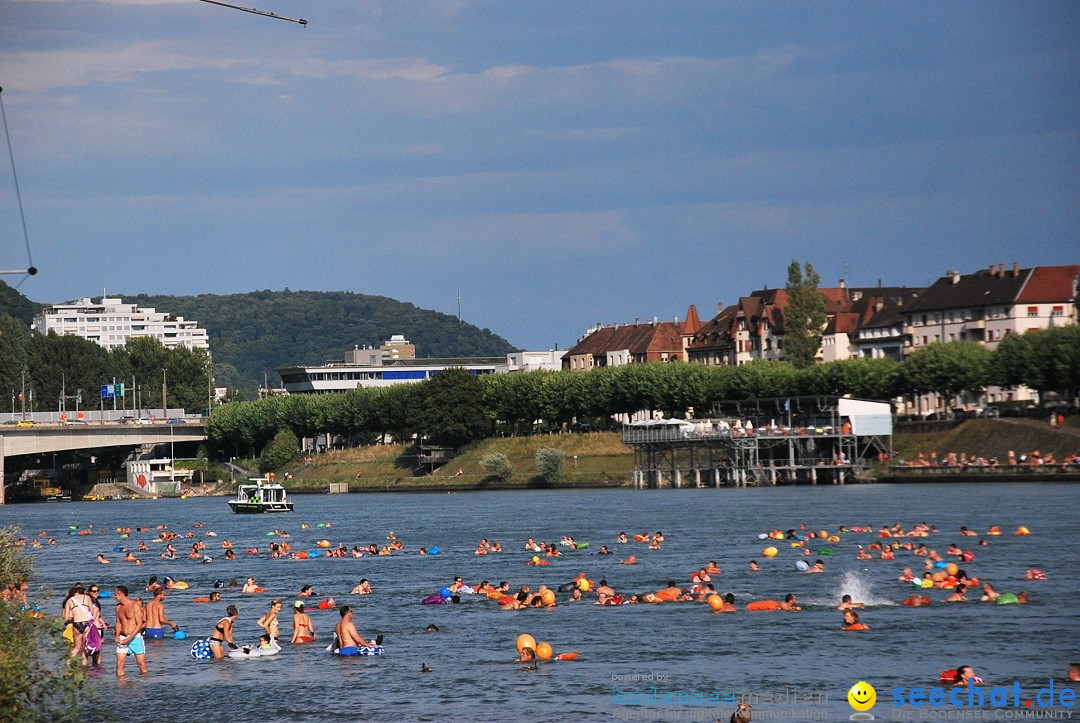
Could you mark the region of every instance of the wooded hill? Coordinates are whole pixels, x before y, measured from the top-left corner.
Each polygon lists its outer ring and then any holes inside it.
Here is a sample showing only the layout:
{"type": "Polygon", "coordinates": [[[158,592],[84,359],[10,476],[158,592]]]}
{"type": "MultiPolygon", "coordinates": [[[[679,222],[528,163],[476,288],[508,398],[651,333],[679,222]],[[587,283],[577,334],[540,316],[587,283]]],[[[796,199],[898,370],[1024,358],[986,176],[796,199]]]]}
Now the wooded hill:
{"type": "MultiPolygon", "coordinates": [[[[260,291],[227,295],[170,296],[116,294],[125,301],[196,321],[208,330],[217,385],[241,389],[247,397],[264,381],[264,371],[272,385],[279,380],[273,369],[287,365],[314,364],[343,359],[344,353],[355,345],[378,345],[398,333],[417,346],[417,357],[501,356],[516,349],[504,338],[450,316],[386,297],[344,292],[286,291],[260,291]]],[[[0,314],[8,314],[28,324],[41,305],[30,301],[21,294],[0,283],[0,314]]]]}

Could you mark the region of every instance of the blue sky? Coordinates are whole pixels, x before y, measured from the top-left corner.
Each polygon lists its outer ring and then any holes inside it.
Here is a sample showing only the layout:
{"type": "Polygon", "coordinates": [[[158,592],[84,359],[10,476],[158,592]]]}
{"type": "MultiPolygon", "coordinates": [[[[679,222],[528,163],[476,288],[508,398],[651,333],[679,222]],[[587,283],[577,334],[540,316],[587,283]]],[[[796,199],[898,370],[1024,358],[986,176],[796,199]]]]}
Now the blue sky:
{"type": "MultiPolygon", "coordinates": [[[[526,348],[568,347],[592,324],[680,316],[694,302],[703,320],[755,288],[783,286],[791,259],[809,260],[831,286],[846,272],[850,285],[925,285],[952,268],[968,272],[996,263],[1036,265],[1080,263],[1080,2],[715,2],[391,0],[238,0],[239,4],[310,20],[307,27],[189,0],[5,0],[0,3],[0,80],[38,275],[19,288],[34,301],[53,302],[102,293],[222,294],[264,289],[342,290],[384,295],[453,314],[460,291],[464,318],[526,348]]],[[[0,268],[26,263],[9,163],[0,163],[0,268]]]]}

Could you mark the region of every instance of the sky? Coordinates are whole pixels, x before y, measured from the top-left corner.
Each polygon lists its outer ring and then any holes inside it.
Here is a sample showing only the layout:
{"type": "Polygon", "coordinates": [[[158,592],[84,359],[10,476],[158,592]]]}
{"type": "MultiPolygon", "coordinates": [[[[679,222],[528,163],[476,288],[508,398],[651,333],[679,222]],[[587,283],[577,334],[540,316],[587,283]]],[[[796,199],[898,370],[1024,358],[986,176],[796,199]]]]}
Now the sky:
{"type": "MultiPolygon", "coordinates": [[[[5,277],[33,301],[52,303],[100,294],[226,294],[268,289],[345,291],[386,296],[456,315],[460,292],[462,317],[527,349],[568,348],[593,324],[683,318],[692,303],[703,321],[757,288],[784,286],[791,260],[813,263],[823,284],[926,286],[952,268],[967,273],[995,264],[1048,265],[1080,262],[1080,2],[724,2],[621,0],[237,0],[237,4],[309,20],[307,27],[192,0],[3,0],[0,4],[0,81],[36,277],[5,277]]],[[[25,268],[27,259],[10,160],[0,157],[0,269],[25,268]]]]}

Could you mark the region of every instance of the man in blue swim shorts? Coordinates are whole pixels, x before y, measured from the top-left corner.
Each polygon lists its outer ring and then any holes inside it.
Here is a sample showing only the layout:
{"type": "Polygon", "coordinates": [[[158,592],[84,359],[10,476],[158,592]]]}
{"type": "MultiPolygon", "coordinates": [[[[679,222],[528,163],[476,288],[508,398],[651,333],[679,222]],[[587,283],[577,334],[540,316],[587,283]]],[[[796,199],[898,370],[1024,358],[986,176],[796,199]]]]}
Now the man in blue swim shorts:
{"type": "Polygon", "coordinates": [[[153,598],[145,607],[145,623],[144,636],[148,639],[164,639],[164,625],[170,625],[175,632],[180,626],[166,617],[164,604],[166,591],[161,587],[154,591],[153,598]]]}
{"type": "Polygon", "coordinates": [[[378,642],[365,640],[358,632],[353,622],[353,615],[351,607],[347,605],[340,609],[341,620],[337,625],[335,631],[339,649],[338,655],[344,657],[352,657],[360,655],[358,648],[361,646],[374,648],[378,646],[378,642]]]}
{"type": "Polygon", "coordinates": [[[117,660],[117,677],[125,677],[124,667],[128,653],[135,656],[140,672],[145,674],[147,670],[145,655],[145,647],[141,632],[145,623],[144,611],[139,605],[128,597],[128,591],[126,587],[121,585],[115,589],[116,609],[116,624],[114,629],[117,646],[116,652],[117,660]]]}

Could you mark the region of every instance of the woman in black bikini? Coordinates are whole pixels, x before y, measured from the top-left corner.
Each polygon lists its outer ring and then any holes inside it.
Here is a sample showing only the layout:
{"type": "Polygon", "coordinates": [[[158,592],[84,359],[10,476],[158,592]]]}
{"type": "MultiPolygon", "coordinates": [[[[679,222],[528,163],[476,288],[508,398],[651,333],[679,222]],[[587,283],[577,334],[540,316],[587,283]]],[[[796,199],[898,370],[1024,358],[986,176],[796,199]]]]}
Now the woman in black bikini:
{"type": "Polygon", "coordinates": [[[63,603],[63,618],[73,625],[73,648],[71,654],[71,658],[80,657],[84,666],[88,664],[88,656],[85,647],[87,629],[94,623],[94,603],[85,591],[80,582],[68,592],[69,594],[63,603]]]}
{"type": "Polygon", "coordinates": [[[225,646],[227,645],[232,649],[239,647],[234,643],[233,638],[234,623],[238,617],[238,608],[230,603],[226,610],[227,617],[222,618],[218,623],[209,639],[211,653],[215,659],[221,659],[225,657],[225,646]]]}

